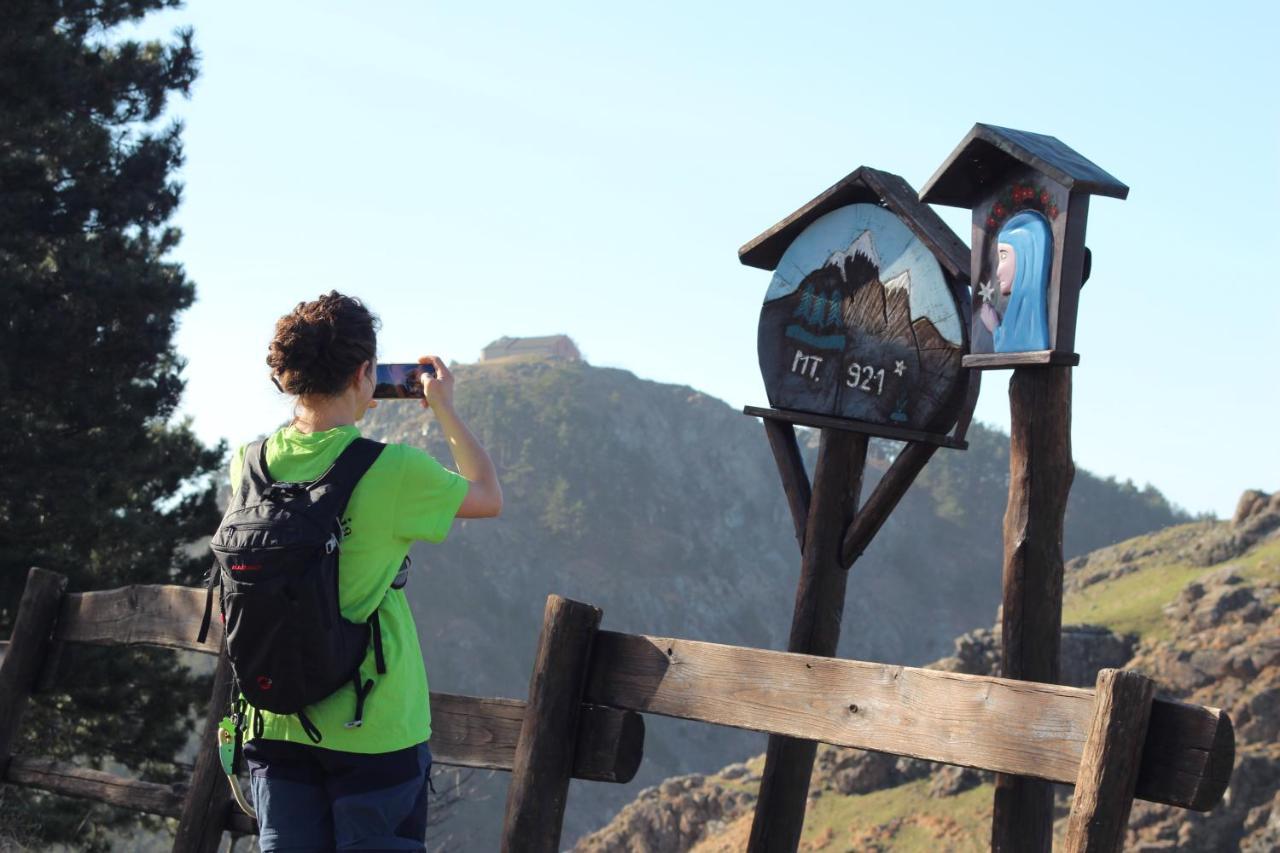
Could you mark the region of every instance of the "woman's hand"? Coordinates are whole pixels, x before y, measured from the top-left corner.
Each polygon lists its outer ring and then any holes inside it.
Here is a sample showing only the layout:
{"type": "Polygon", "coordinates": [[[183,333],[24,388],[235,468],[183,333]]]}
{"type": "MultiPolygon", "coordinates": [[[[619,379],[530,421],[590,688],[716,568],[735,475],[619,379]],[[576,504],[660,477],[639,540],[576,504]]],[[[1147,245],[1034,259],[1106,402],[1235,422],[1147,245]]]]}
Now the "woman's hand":
{"type": "Polygon", "coordinates": [[[423,356],[418,358],[418,364],[434,366],[435,375],[431,376],[424,370],[419,378],[423,387],[422,408],[434,407],[438,409],[451,409],[454,383],[454,378],[442,360],[436,356],[423,356]]]}
{"type": "Polygon", "coordinates": [[[457,513],[460,518],[476,518],[495,517],[501,513],[503,501],[501,488],[493,462],[453,408],[454,377],[442,360],[435,356],[419,357],[419,364],[434,366],[436,376],[428,376],[424,370],[420,377],[423,387],[423,408],[433,408],[436,420],[448,443],[459,473],[469,482],[468,491],[457,513]]]}
{"type": "Polygon", "coordinates": [[[995,329],[1000,323],[1000,318],[997,312],[989,303],[984,301],[981,306],[979,312],[980,319],[990,333],[994,333],[995,329]]]}

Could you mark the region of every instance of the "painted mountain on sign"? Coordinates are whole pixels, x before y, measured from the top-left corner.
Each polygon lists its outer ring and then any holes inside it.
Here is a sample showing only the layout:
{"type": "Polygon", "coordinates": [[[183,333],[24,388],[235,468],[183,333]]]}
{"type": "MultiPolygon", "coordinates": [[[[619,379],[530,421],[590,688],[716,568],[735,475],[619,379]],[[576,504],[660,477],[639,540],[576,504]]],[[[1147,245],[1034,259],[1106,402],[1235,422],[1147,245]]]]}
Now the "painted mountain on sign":
{"type": "Polygon", "coordinates": [[[935,433],[948,431],[961,385],[961,360],[965,342],[957,304],[934,257],[902,222],[881,207],[859,204],[835,210],[811,224],[784,253],[762,310],[758,342],[760,362],[771,406],[935,433]]]}

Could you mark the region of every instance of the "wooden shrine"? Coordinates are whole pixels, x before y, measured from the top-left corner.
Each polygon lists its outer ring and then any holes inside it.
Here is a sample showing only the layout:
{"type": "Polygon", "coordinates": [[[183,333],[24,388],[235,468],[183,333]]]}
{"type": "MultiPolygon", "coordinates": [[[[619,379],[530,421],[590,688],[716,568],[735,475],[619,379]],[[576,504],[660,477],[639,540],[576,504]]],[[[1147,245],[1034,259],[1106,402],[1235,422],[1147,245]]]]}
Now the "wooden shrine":
{"type": "Polygon", "coordinates": [[[1128,187],[1054,137],[977,123],[927,183],[920,195],[922,202],[972,208],[972,262],[971,352],[964,360],[965,366],[978,369],[1005,368],[1036,364],[1078,364],[1079,358],[1074,349],[1079,291],[1089,274],[1090,258],[1084,240],[1090,194],[1126,199],[1128,187]]]}

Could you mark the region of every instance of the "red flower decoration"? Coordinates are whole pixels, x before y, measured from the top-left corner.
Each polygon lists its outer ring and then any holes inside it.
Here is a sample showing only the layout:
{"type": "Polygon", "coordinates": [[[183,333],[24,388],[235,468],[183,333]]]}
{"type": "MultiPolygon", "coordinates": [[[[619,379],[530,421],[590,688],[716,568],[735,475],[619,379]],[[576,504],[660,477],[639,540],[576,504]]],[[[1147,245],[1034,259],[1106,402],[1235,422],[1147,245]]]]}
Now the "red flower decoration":
{"type": "Polygon", "coordinates": [[[1031,210],[1041,213],[1050,219],[1056,219],[1059,207],[1052,203],[1052,196],[1046,189],[1033,185],[1014,184],[1006,187],[1002,194],[994,199],[986,221],[987,228],[995,230],[1010,216],[1020,211],[1031,210]]]}

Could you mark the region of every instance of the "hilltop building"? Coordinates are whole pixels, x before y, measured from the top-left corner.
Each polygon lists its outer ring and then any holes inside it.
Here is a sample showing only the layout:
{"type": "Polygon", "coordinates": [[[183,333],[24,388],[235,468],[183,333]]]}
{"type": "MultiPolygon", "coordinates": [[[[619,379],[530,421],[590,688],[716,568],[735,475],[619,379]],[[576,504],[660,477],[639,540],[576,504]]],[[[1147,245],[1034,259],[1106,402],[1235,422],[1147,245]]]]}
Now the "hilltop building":
{"type": "Polygon", "coordinates": [[[488,362],[503,359],[551,359],[573,361],[583,361],[581,354],[571,338],[566,335],[553,335],[538,337],[512,337],[504,336],[492,342],[482,349],[481,362],[488,362]]]}

